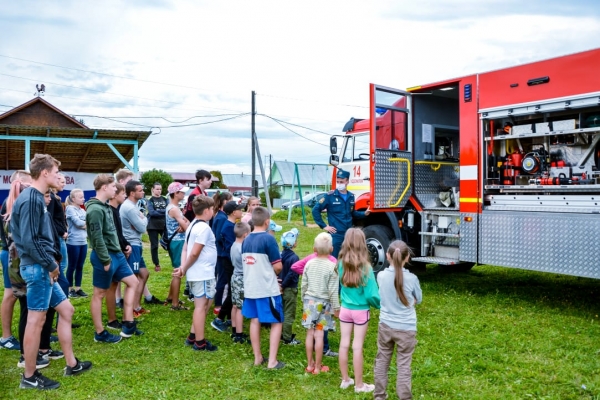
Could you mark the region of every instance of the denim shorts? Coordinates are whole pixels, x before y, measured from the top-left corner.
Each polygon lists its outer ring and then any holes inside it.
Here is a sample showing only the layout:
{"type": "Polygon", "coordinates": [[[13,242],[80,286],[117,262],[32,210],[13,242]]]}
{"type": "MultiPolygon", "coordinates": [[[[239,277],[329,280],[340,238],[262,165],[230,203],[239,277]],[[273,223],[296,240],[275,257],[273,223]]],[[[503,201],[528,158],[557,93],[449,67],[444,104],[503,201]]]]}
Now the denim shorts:
{"type": "Polygon", "coordinates": [[[0,253],[0,259],[2,267],[3,278],[4,286],[5,289],[11,289],[12,287],[10,280],[8,269],[9,268],[8,263],[9,252],[8,251],[3,249],[0,253]]]}
{"type": "Polygon", "coordinates": [[[129,266],[134,274],[139,274],[139,270],[142,268],[147,268],[142,254],[143,248],[140,246],[131,245],[132,251],[130,255],[127,259],[129,266]]]}
{"type": "Polygon", "coordinates": [[[213,278],[208,280],[198,281],[189,281],[190,289],[190,293],[196,298],[201,298],[205,297],[208,299],[213,299],[215,295],[216,291],[216,279],[213,278]]]}
{"type": "Polygon", "coordinates": [[[133,274],[123,253],[109,253],[111,260],[109,271],[105,271],[103,263],[99,259],[94,249],[90,255],[90,259],[93,269],[93,286],[102,289],[109,289],[112,282],[119,282],[125,278],[133,274]]]}
{"type": "Polygon", "coordinates": [[[50,307],[54,308],[67,299],[64,293],[60,287],[56,282],[51,283],[49,272],[44,269],[38,264],[32,265],[21,265],[20,268],[21,275],[27,284],[27,308],[32,311],[45,312],[50,307]]]}

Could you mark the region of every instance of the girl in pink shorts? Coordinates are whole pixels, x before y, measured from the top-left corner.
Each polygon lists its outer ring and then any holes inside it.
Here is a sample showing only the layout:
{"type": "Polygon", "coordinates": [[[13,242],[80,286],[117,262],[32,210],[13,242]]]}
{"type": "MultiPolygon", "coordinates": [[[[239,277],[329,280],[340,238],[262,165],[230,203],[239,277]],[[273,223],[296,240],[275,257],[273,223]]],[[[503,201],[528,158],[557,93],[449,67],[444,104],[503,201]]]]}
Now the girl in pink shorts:
{"type": "Polygon", "coordinates": [[[339,317],[341,330],[341,335],[339,357],[339,363],[342,379],[341,388],[345,389],[354,384],[355,393],[365,393],[374,391],[374,385],[363,382],[363,346],[370,317],[369,311],[370,307],[380,309],[380,299],[377,285],[373,271],[370,265],[365,236],[360,228],[351,228],[346,232],[339,255],[338,269],[341,285],[341,305],[339,317]],[[354,337],[352,345],[353,355],[354,379],[350,378],[348,372],[348,356],[352,332],[354,337]]]}

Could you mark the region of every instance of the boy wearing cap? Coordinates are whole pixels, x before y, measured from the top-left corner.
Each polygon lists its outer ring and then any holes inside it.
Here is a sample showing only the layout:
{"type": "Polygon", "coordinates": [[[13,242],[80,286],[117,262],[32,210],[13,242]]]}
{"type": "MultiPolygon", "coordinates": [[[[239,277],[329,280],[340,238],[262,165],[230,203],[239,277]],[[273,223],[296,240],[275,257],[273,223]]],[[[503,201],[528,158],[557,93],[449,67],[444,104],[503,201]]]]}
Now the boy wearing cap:
{"type": "MultiPolygon", "coordinates": [[[[167,206],[165,212],[165,217],[167,234],[165,239],[170,240],[168,253],[174,269],[181,267],[181,255],[183,248],[185,237],[185,232],[189,225],[189,221],[184,216],[179,207],[179,203],[185,198],[185,187],[180,182],[172,182],[168,187],[168,193],[170,198],[170,202],[167,206]]],[[[180,304],[179,297],[181,278],[177,276],[172,276],[168,297],[165,302],[165,306],[171,304],[171,310],[176,311],[187,310],[188,308],[180,304]]]]}
{"type": "Polygon", "coordinates": [[[364,218],[370,214],[370,209],[368,208],[364,211],[355,211],[355,198],[353,194],[347,190],[347,185],[349,181],[350,172],[339,169],[336,175],[336,189],[327,193],[313,208],[312,212],[315,223],[320,227],[332,235],[333,245],[333,257],[337,258],[346,232],[353,224],[353,218],[360,219],[364,218]],[[326,209],[327,211],[327,224],[324,223],[321,213],[326,209]]]}
{"type": "Polygon", "coordinates": [[[282,226],[279,225],[272,221],[270,221],[268,228],[268,233],[275,237],[275,232],[278,232],[282,230],[282,226]]]}
{"type": "MultiPolygon", "coordinates": [[[[234,269],[231,258],[231,247],[236,240],[236,236],[234,232],[235,223],[242,218],[243,205],[239,205],[234,201],[229,201],[223,207],[223,212],[227,215],[227,219],[223,222],[217,242],[218,255],[221,259],[223,269],[224,279],[228,284],[228,288],[226,298],[222,305],[216,318],[212,321],[211,326],[215,329],[221,332],[225,332],[228,327],[224,320],[228,317],[231,322],[232,300],[231,279],[234,269]]],[[[235,325],[232,323],[232,333],[235,333],[235,325]]]]}
{"type": "Polygon", "coordinates": [[[282,270],[278,276],[283,295],[284,320],[283,325],[282,340],[284,344],[295,345],[302,343],[295,339],[296,335],[292,333],[293,324],[295,319],[297,301],[298,285],[298,281],[299,275],[291,270],[291,266],[300,259],[293,250],[297,244],[296,240],[299,232],[295,227],[292,230],[284,233],[281,238],[281,242],[283,250],[281,253],[282,270]]]}
{"type": "Polygon", "coordinates": [[[252,218],[255,230],[247,236],[242,245],[244,296],[242,311],[244,317],[251,319],[250,330],[251,343],[254,355],[254,365],[266,364],[268,369],[281,369],[286,365],[277,360],[277,355],[284,317],[282,299],[276,275],[281,272],[282,267],[281,258],[276,240],[267,232],[270,222],[270,216],[268,210],[263,207],[258,207],[253,210],[252,218]],[[268,360],[263,357],[260,346],[260,323],[271,323],[269,355],[268,360]]]}

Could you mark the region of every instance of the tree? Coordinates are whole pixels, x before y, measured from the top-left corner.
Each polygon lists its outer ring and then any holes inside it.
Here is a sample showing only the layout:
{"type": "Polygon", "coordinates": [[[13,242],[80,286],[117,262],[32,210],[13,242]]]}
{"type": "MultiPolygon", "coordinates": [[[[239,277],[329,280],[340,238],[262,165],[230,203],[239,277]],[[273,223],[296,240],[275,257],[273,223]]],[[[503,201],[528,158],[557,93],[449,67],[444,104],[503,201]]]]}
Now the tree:
{"type": "Polygon", "coordinates": [[[146,195],[150,195],[152,186],[156,182],[160,183],[162,187],[162,195],[166,195],[167,191],[168,185],[174,181],[171,175],[165,171],[161,170],[153,169],[143,173],[139,181],[143,184],[145,193],[146,195]]]}
{"type": "MultiPolygon", "coordinates": [[[[281,193],[278,186],[270,186],[269,189],[269,194],[271,202],[271,206],[273,206],[273,199],[277,198],[281,198],[281,193]]],[[[261,204],[266,204],[266,198],[265,193],[264,191],[259,193],[259,196],[261,200],[261,204]]]]}
{"type": "Polygon", "coordinates": [[[213,182],[211,188],[220,189],[224,189],[228,188],[223,181],[222,173],[219,171],[210,171],[211,174],[213,178],[215,177],[219,179],[219,181],[217,182],[213,182]]]}

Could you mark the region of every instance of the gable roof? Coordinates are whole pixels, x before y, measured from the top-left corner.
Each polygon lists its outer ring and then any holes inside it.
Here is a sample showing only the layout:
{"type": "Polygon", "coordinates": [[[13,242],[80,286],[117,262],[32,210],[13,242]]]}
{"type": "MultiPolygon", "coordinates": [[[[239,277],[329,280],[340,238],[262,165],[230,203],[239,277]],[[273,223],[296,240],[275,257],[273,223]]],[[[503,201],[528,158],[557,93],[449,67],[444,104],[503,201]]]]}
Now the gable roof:
{"type": "MultiPolygon", "coordinates": [[[[327,165],[319,164],[298,164],[298,170],[301,184],[304,186],[309,185],[328,185],[331,183],[331,179],[333,168],[327,165]]],[[[291,185],[294,179],[295,169],[295,163],[286,161],[274,161],[273,172],[273,177],[277,172],[281,177],[281,185],[291,185]]],[[[296,180],[293,184],[297,184],[296,180]]]]}
{"type": "Polygon", "coordinates": [[[0,124],[15,125],[28,125],[33,126],[38,125],[39,119],[45,119],[47,122],[43,125],[56,127],[87,128],[87,126],[78,121],[42,98],[36,97],[31,100],[16,107],[0,115],[0,124]],[[48,118],[49,116],[57,117],[59,118],[48,118]],[[33,111],[28,113],[27,109],[33,111]],[[48,110],[43,113],[42,110],[48,110]]]}

